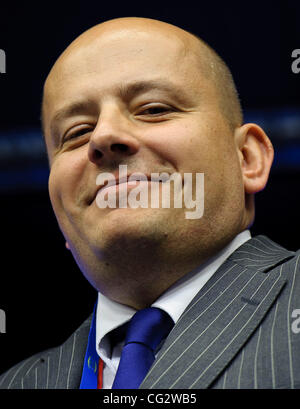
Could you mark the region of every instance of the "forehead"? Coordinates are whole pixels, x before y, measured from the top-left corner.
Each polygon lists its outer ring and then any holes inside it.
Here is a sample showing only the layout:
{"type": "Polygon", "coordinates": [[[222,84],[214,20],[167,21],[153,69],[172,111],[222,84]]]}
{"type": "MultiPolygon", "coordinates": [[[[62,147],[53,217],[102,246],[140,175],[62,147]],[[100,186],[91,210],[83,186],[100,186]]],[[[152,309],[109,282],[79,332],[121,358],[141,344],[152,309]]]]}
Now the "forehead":
{"type": "Polygon", "coordinates": [[[187,37],[172,33],[167,33],[156,30],[124,29],[118,31],[80,38],[66,50],[58,60],[51,71],[47,79],[44,90],[44,99],[48,106],[50,102],[59,103],[60,99],[70,98],[74,94],[81,92],[83,88],[93,90],[111,87],[137,79],[138,81],[152,79],[157,76],[168,78],[172,77],[173,81],[192,83],[195,78],[196,56],[193,50],[192,40],[187,37]]]}

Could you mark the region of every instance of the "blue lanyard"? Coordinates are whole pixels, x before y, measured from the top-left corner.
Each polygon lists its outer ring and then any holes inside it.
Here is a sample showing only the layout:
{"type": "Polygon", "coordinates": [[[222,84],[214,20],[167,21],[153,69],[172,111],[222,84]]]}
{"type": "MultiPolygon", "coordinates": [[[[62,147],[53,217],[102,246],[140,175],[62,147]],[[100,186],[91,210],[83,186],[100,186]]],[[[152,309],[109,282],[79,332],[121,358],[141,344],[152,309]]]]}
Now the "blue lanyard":
{"type": "Polygon", "coordinates": [[[97,301],[94,308],[92,321],[89,334],[87,347],[85,356],[83,369],[80,386],[80,389],[97,389],[98,366],[99,358],[96,349],[96,313],[97,301]]]}

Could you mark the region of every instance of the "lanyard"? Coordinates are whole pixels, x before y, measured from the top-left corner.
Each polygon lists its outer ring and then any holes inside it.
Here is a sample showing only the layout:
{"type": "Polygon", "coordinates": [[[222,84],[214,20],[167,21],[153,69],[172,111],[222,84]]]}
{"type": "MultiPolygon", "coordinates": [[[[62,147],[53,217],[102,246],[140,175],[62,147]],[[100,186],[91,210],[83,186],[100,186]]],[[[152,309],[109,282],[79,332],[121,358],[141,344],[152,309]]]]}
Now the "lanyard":
{"type": "Polygon", "coordinates": [[[97,301],[94,308],[92,321],[89,334],[87,347],[84,362],[83,369],[80,386],[80,389],[102,389],[103,362],[98,356],[96,349],[96,313],[97,301]]]}

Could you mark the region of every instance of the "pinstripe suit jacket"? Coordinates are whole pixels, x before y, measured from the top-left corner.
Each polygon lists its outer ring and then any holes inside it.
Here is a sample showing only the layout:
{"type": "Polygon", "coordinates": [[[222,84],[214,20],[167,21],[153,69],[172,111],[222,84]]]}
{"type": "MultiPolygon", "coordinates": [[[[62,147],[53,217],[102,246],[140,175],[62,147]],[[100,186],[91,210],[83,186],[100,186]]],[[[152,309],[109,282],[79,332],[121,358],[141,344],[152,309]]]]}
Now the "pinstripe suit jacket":
{"type": "MultiPolygon", "coordinates": [[[[284,249],[264,236],[258,236],[245,243],[232,254],[199,292],[184,312],[166,340],[157,358],[140,387],[146,389],[162,389],[247,388],[282,388],[287,389],[300,388],[300,335],[292,324],[295,319],[292,315],[293,310],[300,309],[300,252],[295,253],[284,249]]],[[[0,388],[46,388],[75,389],[79,388],[91,317],[89,317],[82,325],[62,346],[42,352],[16,365],[0,377],[0,388]]]]}

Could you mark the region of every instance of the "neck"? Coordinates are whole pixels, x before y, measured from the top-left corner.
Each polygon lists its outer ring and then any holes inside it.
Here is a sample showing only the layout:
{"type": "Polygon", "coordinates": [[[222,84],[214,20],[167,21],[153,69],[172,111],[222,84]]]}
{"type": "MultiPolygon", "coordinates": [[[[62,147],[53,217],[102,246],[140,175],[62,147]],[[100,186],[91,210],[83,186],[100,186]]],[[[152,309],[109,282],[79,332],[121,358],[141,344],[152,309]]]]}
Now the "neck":
{"type": "Polygon", "coordinates": [[[98,263],[98,267],[103,266],[98,271],[94,285],[96,289],[109,298],[114,301],[131,307],[137,310],[148,307],[175,283],[187,274],[200,266],[216,253],[220,249],[206,250],[204,256],[202,252],[198,252],[197,257],[187,257],[190,255],[186,251],[181,253],[177,247],[177,251],[172,252],[169,250],[165,258],[156,252],[152,251],[151,254],[139,251],[131,256],[126,251],[126,257],[119,253],[117,259],[107,259],[98,263]]]}

